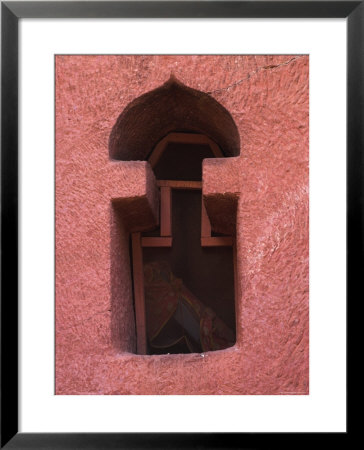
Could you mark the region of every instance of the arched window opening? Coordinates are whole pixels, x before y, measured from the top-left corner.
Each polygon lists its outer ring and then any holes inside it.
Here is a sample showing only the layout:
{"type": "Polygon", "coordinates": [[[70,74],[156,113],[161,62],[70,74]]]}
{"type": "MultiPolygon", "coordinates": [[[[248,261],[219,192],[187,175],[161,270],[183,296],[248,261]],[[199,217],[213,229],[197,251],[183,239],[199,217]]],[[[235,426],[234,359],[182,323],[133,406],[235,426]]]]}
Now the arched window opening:
{"type": "Polygon", "coordinates": [[[172,76],[164,85],[135,99],[124,110],[115,123],[109,139],[109,153],[112,160],[134,161],[141,171],[145,170],[146,196],[114,198],[112,205],[111,286],[112,290],[112,335],[115,345],[122,350],[136,348],[138,354],[194,353],[225,349],[234,345],[236,329],[235,320],[235,261],[236,195],[232,193],[215,194],[205,197],[202,192],[203,183],[202,162],[206,159],[237,156],[240,152],[240,140],[236,125],[228,111],[208,94],[186,87],[172,76]],[[131,235],[131,266],[132,280],[127,279],[128,268],[127,255],[121,252],[120,239],[124,241],[131,235]],[[130,287],[133,291],[135,323],[130,320],[130,287]],[[158,198],[160,206],[158,222],[158,198]]]}

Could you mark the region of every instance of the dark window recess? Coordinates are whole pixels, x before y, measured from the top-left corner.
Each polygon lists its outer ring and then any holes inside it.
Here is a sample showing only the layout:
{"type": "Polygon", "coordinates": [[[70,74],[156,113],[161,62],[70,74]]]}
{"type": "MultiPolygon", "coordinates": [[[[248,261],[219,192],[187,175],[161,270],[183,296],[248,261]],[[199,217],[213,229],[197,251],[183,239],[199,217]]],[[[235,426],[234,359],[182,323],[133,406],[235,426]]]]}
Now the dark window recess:
{"type": "Polygon", "coordinates": [[[177,143],[175,144],[169,144],[164,152],[159,159],[157,164],[154,169],[154,172],[157,179],[172,180],[181,180],[202,181],[202,160],[205,158],[214,158],[214,155],[208,145],[198,145],[177,143]]]}
{"type": "Polygon", "coordinates": [[[172,142],[167,144],[152,165],[161,191],[161,223],[158,229],[140,234],[138,239],[133,240],[133,254],[140,254],[142,274],[136,274],[134,264],[134,284],[140,281],[143,285],[142,298],[137,298],[138,289],[134,288],[136,306],[138,342],[142,341],[140,334],[144,333],[144,346],[139,345],[138,353],[157,354],[205,352],[227,348],[235,344],[235,305],[233,237],[212,234],[208,217],[202,202],[202,159],[216,156],[208,144],[172,142]],[[141,308],[137,306],[142,304],[144,317],[139,317],[141,308]],[[140,245],[140,250],[136,249],[135,245],[140,245]]]}

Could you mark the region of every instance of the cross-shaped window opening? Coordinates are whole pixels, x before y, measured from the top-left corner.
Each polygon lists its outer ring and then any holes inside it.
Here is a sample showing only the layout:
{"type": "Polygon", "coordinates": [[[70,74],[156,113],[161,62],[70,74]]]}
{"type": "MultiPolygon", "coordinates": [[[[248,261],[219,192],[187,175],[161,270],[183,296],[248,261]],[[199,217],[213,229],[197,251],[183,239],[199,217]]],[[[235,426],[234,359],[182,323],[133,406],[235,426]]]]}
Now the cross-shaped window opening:
{"type": "Polygon", "coordinates": [[[206,158],[222,157],[223,153],[217,144],[205,135],[193,133],[170,133],[156,145],[148,159],[155,173],[160,194],[160,222],[157,229],[146,232],[132,234],[132,253],[134,294],[137,338],[137,353],[144,354],[188,353],[220,350],[235,344],[234,237],[214,233],[211,229],[210,221],[203,201],[202,190],[202,161],[206,158]]]}

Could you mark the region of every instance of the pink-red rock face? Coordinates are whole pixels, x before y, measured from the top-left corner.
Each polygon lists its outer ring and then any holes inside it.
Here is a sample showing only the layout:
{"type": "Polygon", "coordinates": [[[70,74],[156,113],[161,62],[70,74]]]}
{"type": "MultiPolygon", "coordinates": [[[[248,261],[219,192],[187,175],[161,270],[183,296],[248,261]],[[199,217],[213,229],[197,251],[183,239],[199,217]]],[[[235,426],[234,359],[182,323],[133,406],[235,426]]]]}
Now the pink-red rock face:
{"type": "Polygon", "coordinates": [[[308,56],[56,56],[56,394],[308,394],[308,56]],[[204,354],[148,356],[135,354],[135,331],[129,249],[129,231],[152,227],[158,220],[158,201],[153,173],[147,161],[110,161],[109,142],[111,130],[124,109],[138,97],[163,85],[172,73],[181,83],[211,96],[231,114],[240,136],[240,155],[229,159],[205,160],[203,166],[203,193],[208,212],[216,229],[229,230],[236,221],[237,263],[237,343],[233,348],[204,354]]]}

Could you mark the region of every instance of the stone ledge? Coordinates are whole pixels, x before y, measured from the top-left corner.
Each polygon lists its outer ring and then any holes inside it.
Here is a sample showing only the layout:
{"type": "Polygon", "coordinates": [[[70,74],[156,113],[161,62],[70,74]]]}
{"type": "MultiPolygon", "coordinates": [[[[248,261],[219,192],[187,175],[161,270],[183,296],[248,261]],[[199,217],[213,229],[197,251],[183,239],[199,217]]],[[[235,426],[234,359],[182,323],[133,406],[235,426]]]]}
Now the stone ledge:
{"type": "Polygon", "coordinates": [[[203,163],[203,196],[205,207],[211,223],[212,230],[216,232],[232,235],[236,234],[236,214],[239,196],[239,184],[238,157],[229,158],[205,159],[203,163]]]}

